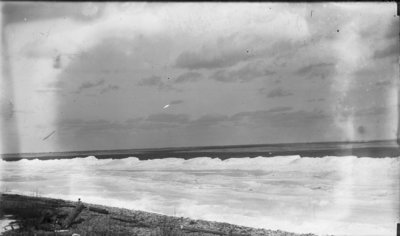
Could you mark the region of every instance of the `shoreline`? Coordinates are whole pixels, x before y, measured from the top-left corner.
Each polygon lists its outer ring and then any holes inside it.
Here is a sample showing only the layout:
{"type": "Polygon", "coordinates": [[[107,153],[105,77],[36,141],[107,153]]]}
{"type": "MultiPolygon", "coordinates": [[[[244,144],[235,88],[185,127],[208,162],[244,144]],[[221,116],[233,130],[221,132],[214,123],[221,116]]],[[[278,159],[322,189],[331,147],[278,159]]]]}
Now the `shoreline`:
{"type": "MultiPolygon", "coordinates": [[[[29,220],[36,222],[36,226],[26,230],[31,231],[39,235],[54,234],[55,230],[59,230],[56,235],[71,235],[74,233],[81,235],[128,235],[145,236],[150,235],[159,236],[174,235],[178,236],[183,235],[209,236],[218,235],[253,236],[269,235],[274,236],[316,236],[313,234],[304,234],[292,233],[279,230],[272,230],[248,227],[219,222],[192,219],[184,217],[180,217],[170,216],[142,211],[86,203],[74,201],[42,197],[37,197],[15,194],[0,193],[0,216],[9,215],[13,215],[19,223],[29,220]],[[84,206],[83,210],[71,222],[71,226],[66,228],[59,223],[65,221],[80,204],[84,206]],[[37,216],[32,219],[32,215],[37,216]]],[[[13,235],[23,235],[22,232],[15,234],[18,230],[3,233],[4,236],[13,235]]]]}
{"type": "Polygon", "coordinates": [[[186,152],[180,151],[158,151],[138,152],[116,153],[84,153],[86,154],[73,153],[69,155],[34,155],[32,156],[4,155],[0,156],[3,161],[17,161],[25,159],[28,160],[56,160],[80,158],[85,158],[89,156],[93,156],[98,159],[123,159],[131,157],[135,157],[141,160],[149,160],[169,158],[180,158],[186,160],[201,157],[220,158],[218,159],[225,160],[231,158],[241,158],[246,157],[253,158],[261,156],[264,157],[289,156],[297,155],[301,157],[318,158],[322,158],[326,156],[355,156],[359,158],[369,157],[374,158],[396,158],[400,156],[400,149],[397,147],[360,147],[358,148],[326,149],[295,150],[275,151],[226,151],[220,150],[212,151],[198,150],[186,152]]]}
{"type": "Polygon", "coordinates": [[[373,140],[375,141],[353,142],[332,142],[298,143],[257,144],[252,144],[216,146],[201,146],[179,147],[151,148],[118,149],[106,150],[92,150],[72,151],[21,153],[6,153],[0,154],[1,159],[5,161],[16,161],[24,159],[30,160],[35,159],[43,160],[68,159],[79,157],[95,156],[98,159],[121,159],[131,157],[135,157],[141,160],[148,160],[168,158],[172,157],[186,159],[201,157],[219,158],[223,160],[231,158],[250,157],[250,158],[261,156],[265,157],[284,156],[298,155],[301,157],[308,157],[341,156],[374,157],[374,158],[391,157],[400,157],[400,148],[397,140],[373,140]]]}

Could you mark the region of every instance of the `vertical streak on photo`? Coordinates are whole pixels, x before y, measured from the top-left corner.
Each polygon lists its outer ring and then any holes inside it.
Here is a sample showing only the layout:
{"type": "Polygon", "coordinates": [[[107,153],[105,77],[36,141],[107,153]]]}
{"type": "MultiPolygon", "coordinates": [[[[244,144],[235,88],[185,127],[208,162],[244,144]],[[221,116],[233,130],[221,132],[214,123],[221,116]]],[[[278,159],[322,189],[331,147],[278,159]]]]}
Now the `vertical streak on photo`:
{"type": "MultiPolygon", "coordinates": [[[[3,13],[3,3],[0,3],[1,11],[1,55],[1,59],[2,63],[1,67],[0,94],[1,94],[0,101],[1,105],[0,112],[1,119],[0,132],[0,151],[3,153],[19,153],[19,136],[17,120],[15,118],[14,109],[14,90],[12,74],[11,70],[9,50],[8,42],[7,25],[7,19],[3,13]]],[[[3,165],[0,163],[0,173],[4,173],[1,170],[3,165]]],[[[0,184],[0,190],[3,188],[0,184]]]]}

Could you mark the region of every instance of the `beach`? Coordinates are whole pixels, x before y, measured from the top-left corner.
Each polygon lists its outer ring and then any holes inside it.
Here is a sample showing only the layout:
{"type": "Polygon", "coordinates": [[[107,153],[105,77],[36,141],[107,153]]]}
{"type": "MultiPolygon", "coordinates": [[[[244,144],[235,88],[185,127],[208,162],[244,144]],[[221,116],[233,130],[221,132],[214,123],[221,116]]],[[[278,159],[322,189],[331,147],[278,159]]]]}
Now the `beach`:
{"type": "Polygon", "coordinates": [[[259,236],[263,235],[278,236],[314,236],[314,234],[297,234],[288,232],[246,227],[224,223],[189,219],[190,218],[168,216],[141,211],[90,204],[82,202],[64,201],[64,200],[39,197],[34,197],[19,195],[1,194],[1,208],[3,213],[9,214],[13,214],[17,222],[21,222],[26,225],[30,215],[36,214],[36,221],[30,224],[31,228],[17,229],[3,232],[3,236],[14,235],[24,235],[23,233],[30,233],[38,235],[69,235],[73,234],[84,235],[107,235],[164,236],[171,235],[178,236],[188,235],[207,236],[220,235],[243,236],[259,236]],[[63,221],[79,206],[84,206],[84,209],[76,216],[72,222],[71,226],[63,227],[63,221]]]}

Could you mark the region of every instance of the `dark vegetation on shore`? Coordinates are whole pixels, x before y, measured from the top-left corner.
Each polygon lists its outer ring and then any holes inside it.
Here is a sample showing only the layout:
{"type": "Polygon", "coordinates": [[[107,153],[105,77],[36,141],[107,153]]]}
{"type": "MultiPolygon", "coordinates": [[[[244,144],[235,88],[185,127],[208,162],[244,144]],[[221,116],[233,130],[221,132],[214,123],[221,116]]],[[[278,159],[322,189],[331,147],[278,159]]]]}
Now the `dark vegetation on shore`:
{"type": "Polygon", "coordinates": [[[259,236],[263,235],[276,236],[313,236],[313,234],[298,234],[286,232],[278,230],[277,231],[239,226],[225,223],[213,222],[168,216],[140,211],[130,210],[84,203],[79,201],[74,202],[57,199],[38,197],[25,196],[12,194],[2,194],[0,197],[0,217],[7,215],[12,215],[15,220],[13,225],[18,226],[3,233],[4,236],[41,235],[69,235],[92,236],[90,235],[109,236],[127,235],[140,236],[213,236],[217,235],[236,236],[259,236]]]}

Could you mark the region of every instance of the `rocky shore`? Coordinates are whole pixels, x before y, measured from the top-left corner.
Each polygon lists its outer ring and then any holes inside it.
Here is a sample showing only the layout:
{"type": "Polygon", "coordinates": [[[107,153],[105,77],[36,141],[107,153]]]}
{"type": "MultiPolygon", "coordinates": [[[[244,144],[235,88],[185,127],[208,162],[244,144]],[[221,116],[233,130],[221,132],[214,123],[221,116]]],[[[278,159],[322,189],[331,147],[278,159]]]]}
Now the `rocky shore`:
{"type": "Polygon", "coordinates": [[[3,236],[20,235],[67,235],[72,236],[105,235],[162,236],[180,236],[184,235],[197,236],[213,236],[217,235],[238,236],[259,236],[263,235],[274,236],[312,236],[315,234],[298,234],[276,230],[259,229],[223,223],[168,216],[140,211],[96,205],[79,201],[75,202],[41,197],[35,197],[11,194],[1,194],[0,201],[0,217],[11,216],[14,221],[3,229],[3,236]]]}

